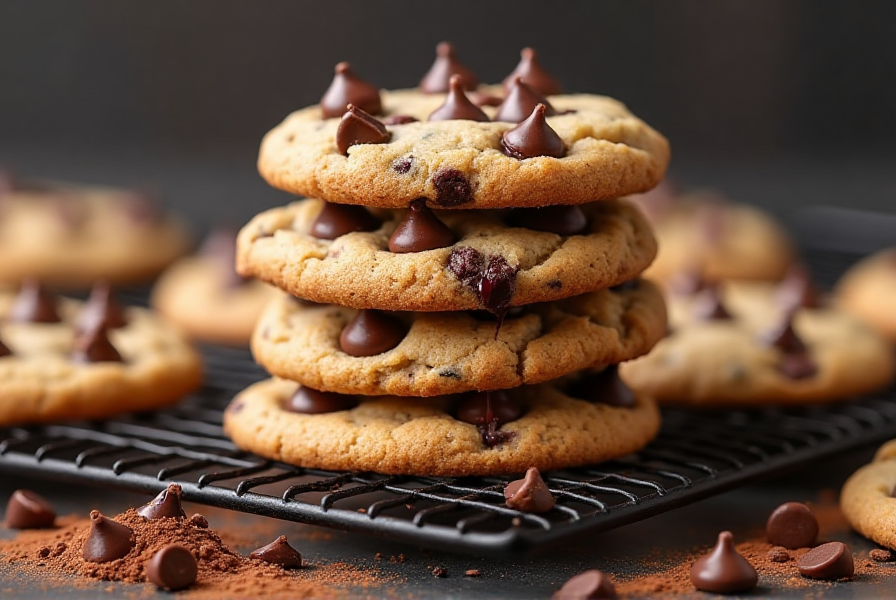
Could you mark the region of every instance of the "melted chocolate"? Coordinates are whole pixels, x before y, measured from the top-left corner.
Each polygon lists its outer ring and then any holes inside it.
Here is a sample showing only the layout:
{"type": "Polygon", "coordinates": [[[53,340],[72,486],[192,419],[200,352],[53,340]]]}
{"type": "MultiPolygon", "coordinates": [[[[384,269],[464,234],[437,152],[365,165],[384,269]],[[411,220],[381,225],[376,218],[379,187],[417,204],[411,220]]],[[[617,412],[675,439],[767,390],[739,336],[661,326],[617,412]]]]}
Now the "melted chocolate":
{"type": "Polygon", "coordinates": [[[450,79],[452,75],[460,75],[465,90],[472,91],[478,86],[479,82],[475,74],[456,59],[453,45],[447,42],[440,42],[436,48],[436,59],[419,84],[420,89],[425,93],[443,93],[448,92],[450,85],[450,79]]]}
{"type": "Polygon", "coordinates": [[[302,567],[303,563],[301,554],[291,546],[289,544],[286,536],[281,535],[274,541],[266,545],[251,552],[249,556],[251,558],[278,565],[285,569],[293,569],[302,567]]]}
{"type": "Polygon", "coordinates": [[[636,398],[634,393],[621,379],[618,374],[618,365],[609,365],[599,372],[587,375],[577,381],[567,390],[567,394],[572,397],[596,403],[602,403],[610,406],[628,408],[636,406],[636,398]]]}
{"type": "Polygon", "coordinates": [[[108,281],[98,281],[93,285],[89,298],[82,308],[77,321],[77,330],[82,331],[90,330],[99,327],[110,329],[116,329],[126,326],[128,322],[123,307],[116,301],[108,281]]]}
{"type": "Polygon", "coordinates": [[[111,343],[107,335],[105,326],[101,323],[94,325],[92,329],[77,331],[71,356],[71,360],[76,363],[119,362],[123,362],[122,356],[111,343]]]}
{"type": "Polygon", "coordinates": [[[349,233],[363,231],[376,231],[382,223],[375,216],[362,206],[347,205],[324,202],[324,206],[311,227],[309,235],[321,239],[333,240],[349,233]]]}
{"type": "Polygon", "coordinates": [[[371,356],[383,353],[396,347],[404,338],[407,334],[408,328],[403,321],[384,312],[376,310],[361,310],[345,327],[340,336],[340,347],[342,351],[352,356],[359,357],[371,356]]]}
{"type": "Polygon", "coordinates": [[[554,205],[537,208],[522,208],[514,209],[509,213],[508,221],[512,226],[552,233],[564,236],[569,236],[582,233],[586,228],[588,224],[587,218],[579,206],[554,205]]]}
{"type": "Polygon", "coordinates": [[[86,562],[101,563],[108,562],[122,557],[129,553],[136,543],[134,532],[127,526],[104,516],[99,511],[95,510],[90,513],[91,525],[88,536],[84,543],[82,550],[82,556],[86,562]]]}
{"type": "Polygon", "coordinates": [[[380,121],[353,104],[349,104],[338,127],[336,135],[336,144],[340,153],[347,156],[348,150],[351,146],[362,144],[378,144],[387,143],[391,138],[391,134],[380,121]]]}
{"type": "Polygon", "coordinates": [[[454,207],[473,201],[473,188],[469,181],[464,174],[457,170],[452,168],[442,168],[434,173],[432,180],[436,193],[435,203],[441,206],[454,207]]]}
{"type": "Polygon", "coordinates": [[[550,128],[545,119],[546,108],[544,104],[538,104],[529,117],[512,129],[508,130],[502,135],[501,144],[503,153],[514,158],[523,159],[541,156],[548,156],[558,158],[565,156],[566,150],[564,142],[554,130],[550,128]]]}
{"type": "Polygon", "coordinates": [[[284,405],[284,409],[288,411],[303,414],[320,414],[353,409],[359,404],[357,397],[349,395],[320,391],[300,385],[296,392],[284,405]]]}
{"type": "Polygon", "coordinates": [[[513,437],[514,432],[503,432],[498,430],[503,424],[519,419],[525,411],[510,396],[506,391],[501,390],[493,392],[481,392],[468,394],[455,411],[455,418],[463,422],[469,423],[477,426],[485,444],[490,447],[507,441],[513,437]]]}
{"type": "Polygon", "coordinates": [[[543,96],[518,78],[516,78],[503,102],[498,109],[494,119],[496,121],[519,123],[527,119],[532,113],[538,104],[545,104],[545,116],[552,116],[558,113],[543,96]]]}
{"type": "Polygon", "coordinates": [[[333,80],[320,101],[323,118],[333,118],[343,116],[349,103],[371,114],[379,114],[382,110],[381,100],[378,88],[358,78],[351,69],[349,63],[341,62],[336,65],[333,80]]]}
{"type": "Polygon", "coordinates": [[[420,198],[411,202],[410,207],[396,228],[389,240],[389,250],[394,253],[408,253],[425,251],[449,246],[454,243],[455,237],[453,233],[433,212],[426,204],[426,198],[420,198]]]}
{"type": "Polygon", "coordinates": [[[57,301],[55,296],[46,290],[37,280],[30,279],[23,282],[22,286],[15,300],[6,317],[10,322],[27,323],[55,323],[60,321],[56,306],[57,301]]]}
{"type": "Polygon", "coordinates": [[[511,266],[501,255],[493,255],[487,258],[477,250],[467,247],[461,247],[453,249],[448,259],[448,269],[465,285],[477,293],[485,308],[499,317],[499,326],[516,290],[516,279],[518,268],[511,266]]]}
{"type": "Polygon", "coordinates": [[[428,121],[459,120],[468,120],[480,122],[485,122],[489,121],[488,116],[478,107],[469,100],[465,94],[463,88],[462,81],[459,75],[452,75],[450,79],[450,88],[443,104],[428,116],[428,121]]]}
{"type": "Polygon", "coordinates": [[[747,591],[754,588],[758,581],[758,575],[754,567],[742,556],[736,550],[731,533],[726,531],[720,533],[716,545],[710,553],[702,557],[691,567],[690,576],[692,582],[698,590],[723,594],[747,591]]]}
{"type": "Polygon", "coordinates": [[[544,513],[549,511],[555,506],[556,501],[541,476],[537,468],[531,467],[527,470],[524,479],[512,481],[505,487],[504,492],[506,503],[509,508],[531,513],[544,513]]]}
{"type": "Polygon", "coordinates": [[[528,47],[521,50],[521,60],[510,75],[503,82],[503,87],[507,89],[511,88],[516,78],[521,78],[525,83],[544,95],[554,95],[562,93],[562,88],[558,80],[547,72],[541,65],[535,50],[528,47]]]}

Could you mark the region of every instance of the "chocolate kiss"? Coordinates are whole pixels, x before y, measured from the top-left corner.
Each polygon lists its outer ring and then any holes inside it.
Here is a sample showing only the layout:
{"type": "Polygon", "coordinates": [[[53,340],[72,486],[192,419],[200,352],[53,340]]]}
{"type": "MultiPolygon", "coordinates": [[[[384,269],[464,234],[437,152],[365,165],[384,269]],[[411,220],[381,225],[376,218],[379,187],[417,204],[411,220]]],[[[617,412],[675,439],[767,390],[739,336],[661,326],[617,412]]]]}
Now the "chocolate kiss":
{"type": "Polygon", "coordinates": [[[588,570],[571,578],[552,596],[552,600],[605,600],[617,598],[615,587],[608,576],[597,570],[588,570]]]}
{"type": "Polygon", "coordinates": [[[691,568],[690,577],[692,582],[698,590],[717,593],[726,593],[743,592],[754,588],[758,581],[758,575],[754,567],[742,556],[735,549],[731,532],[725,531],[719,534],[718,540],[712,551],[698,560],[691,568]]]}
{"type": "Polygon", "coordinates": [[[116,362],[123,362],[121,355],[111,343],[107,335],[106,329],[103,323],[97,323],[90,329],[77,332],[71,357],[72,362],[79,363],[116,362]]]}
{"type": "Polygon", "coordinates": [[[336,144],[338,149],[343,155],[347,155],[349,147],[360,144],[379,144],[386,143],[391,139],[391,134],[381,122],[353,104],[349,104],[338,127],[336,135],[336,144]]]}
{"type": "Polygon", "coordinates": [[[300,553],[288,544],[287,537],[281,534],[275,541],[257,549],[250,553],[250,558],[261,560],[265,562],[276,564],[286,569],[302,568],[302,557],[300,553]]]}
{"type": "Polygon", "coordinates": [[[559,136],[547,123],[545,119],[546,105],[538,104],[528,118],[503,134],[501,144],[503,153],[514,158],[523,159],[539,156],[548,156],[558,158],[564,157],[566,151],[565,144],[559,136]]]}
{"type": "Polygon", "coordinates": [[[14,491],[7,504],[5,516],[5,523],[7,527],[14,529],[31,529],[52,527],[55,522],[56,514],[51,504],[44,498],[38,494],[29,490],[20,489],[14,491]]]}
{"type": "Polygon", "coordinates": [[[505,90],[512,88],[515,78],[521,78],[525,84],[544,95],[554,95],[562,93],[562,89],[558,80],[542,68],[535,49],[527,47],[521,51],[521,59],[513,71],[502,83],[505,90]]]}
{"type": "Polygon", "coordinates": [[[389,240],[389,250],[394,253],[405,253],[420,252],[449,246],[454,243],[455,237],[453,233],[434,213],[426,204],[426,198],[420,198],[411,202],[410,207],[396,228],[389,240]]]}
{"type": "Polygon", "coordinates": [[[727,320],[733,318],[723,304],[716,285],[706,285],[703,289],[699,291],[695,297],[694,311],[694,317],[698,320],[704,321],[711,320],[727,320]]]}
{"type": "Polygon", "coordinates": [[[323,208],[312,225],[310,231],[311,236],[321,239],[333,240],[349,233],[363,231],[374,231],[380,227],[381,223],[375,216],[362,206],[346,205],[324,202],[323,208]]]}
{"type": "Polygon", "coordinates": [[[340,336],[340,347],[342,351],[352,356],[359,357],[373,356],[390,350],[397,346],[404,338],[408,331],[408,327],[400,320],[381,311],[375,310],[361,310],[343,330],[340,336]]]}
{"type": "Polygon", "coordinates": [[[501,425],[519,419],[524,412],[521,407],[504,389],[492,392],[478,392],[467,395],[455,411],[455,418],[463,422],[475,425],[487,425],[496,420],[501,425]]]}
{"type": "Polygon", "coordinates": [[[303,414],[320,414],[345,410],[349,410],[357,406],[359,402],[356,396],[321,391],[300,385],[296,392],[284,405],[284,409],[288,411],[303,414]]]}
{"type": "Polygon", "coordinates": [[[459,120],[468,120],[481,122],[485,122],[489,121],[488,116],[478,107],[469,100],[464,92],[462,82],[461,76],[456,74],[451,76],[450,81],[450,88],[443,104],[428,116],[428,121],[459,120]]]}
{"type": "Polygon", "coordinates": [[[11,355],[12,353],[10,349],[0,340],[0,358],[11,355]]]}
{"type": "Polygon", "coordinates": [[[347,105],[352,104],[371,114],[379,114],[382,110],[380,95],[378,88],[358,78],[351,69],[349,63],[341,62],[336,65],[334,78],[320,101],[323,119],[339,117],[345,113],[347,105]]]}
{"type": "Polygon", "coordinates": [[[182,490],[180,484],[172,483],[164,490],[157,495],[153,500],[137,509],[138,514],[148,519],[157,519],[165,517],[170,518],[187,518],[181,503],[181,494],[182,490]]]}
{"type": "Polygon", "coordinates": [[[37,280],[30,279],[23,282],[22,286],[6,318],[11,322],[54,323],[61,321],[56,309],[56,297],[46,290],[37,280]]]}
{"type": "Polygon", "coordinates": [[[513,209],[510,214],[508,220],[513,226],[534,230],[547,232],[565,236],[575,235],[583,232],[587,226],[587,218],[579,206],[554,205],[536,208],[523,208],[513,209]]]}
{"type": "Polygon", "coordinates": [[[546,105],[545,116],[554,116],[557,112],[544,97],[534,89],[516,77],[513,81],[506,97],[498,109],[494,119],[496,121],[519,123],[525,120],[532,112],[539,103],[546,105]]]}
{"type": "Polygon", "coordinates": [[[806,308],[820,308],[819,293],[813,284],[809,273],[805,266],[798,264],[794,264],[789,268],[785,277],[776,290],[776,300],[779,307],[784,310],[790,310],[797,307],[806,308]]]}
{"type": "Polygon", "coordinates": [[[87,538],[84,543],[82,555],[86,562],[105,563],[125,556],[136,544],[134,532],[127,526],[101,515],[99,511],[95,510],[90,513],[91,527],[87,538]]]}
{"type": "Polygon", "coordinates": [[[451,75],[460,75],[464,89],[470,91],[475,89],[479,83],[478,79],[474,73],[459,62],[455,55],[453,45],[447,42],[440,42],[436,48],[436,58],[429,70],[418,85],[424,93],[443,93],[449,91],[451,75]]]}
{"type": "Polygon", "coordinates": [[[600,372],[588,375],[574,383],[567,392],[569,396],[591,402],[602,403],[610,406],[627,408],[632,407],[636,404],[636,398],[634,393],[622,380],[618,374],[618,365],[613,364],[606,367],[600,372]]]}
{"type": "Polygon", "coordinates": [[[504,489],[505,502],[509,508],[532,513],[542,513],[550,511],[557,502],[543,480],[537,468],[531,466],[527,471],[523,479],[510,482],[504,489]]]}
{"type": "Polygon", "coordinates": [[[98,327],[113,329],[123,327],[128,322],[123,309],[115,299],[108,281],[100,280],[93,285],[89,299],[82,308],[77,320],[77,330],[82,331],[90,330],[98,327]]]}

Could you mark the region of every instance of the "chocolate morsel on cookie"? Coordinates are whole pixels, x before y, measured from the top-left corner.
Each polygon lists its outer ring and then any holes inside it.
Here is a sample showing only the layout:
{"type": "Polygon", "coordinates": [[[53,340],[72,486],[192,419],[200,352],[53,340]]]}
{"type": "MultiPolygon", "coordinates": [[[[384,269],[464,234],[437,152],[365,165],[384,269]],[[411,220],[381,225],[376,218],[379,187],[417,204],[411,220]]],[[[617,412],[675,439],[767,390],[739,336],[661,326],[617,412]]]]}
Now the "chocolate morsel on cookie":
{"type": "Polygon", "coordinates": [[[321,391],[300,385],[296,392],[284,405],[284,409],[288,411],[303,414],[319,414],[349,410],[358,406],[359,402],[356,396],[321,391]]]}
{"type": "Polygon", "coordinates": [[[789,267],[785,277],[778,286],[775,295],[776,303],[782,310],[789,311],[795,308],[820,308],[820,294],[813,283],[809,272],[804,265],[796,263],[789,267]]]}
{"type": "Polygon", "coordinates": [[[559,136],[547,123],[545,119],[546,105],[539,103],[527,119],[503,134],[501,140],[502,152],[506,155],[520,160],[541,156],[547,156],[557,158],[563,157],[566,152],[565,144],[559,136]]]}
{"type": "Polygon", "coordinates": [[[501,255],[493,255],[487,258],[477,250],[467,247],[461,247],[453,249],[448,259],[448,269],[465,285],[477,293],[485,308],[501,317],[512,300],[516,287],[516,278],[519,268],[511,266],[501,255]]]}
{"type": "Polygon", "coordinates": [[[157,551],[146,565],[146,573],[147,579],[161,589],[176,591],[184,589],[195,583],[198,573],[198,565],[196,559],[188,548],[175,544],[170,544],[157,551]]]}
{"type": "Polygon", "coordinates": [[[692,582],[698,590],[723,594],[747,591],[755,587],[758,581],[758,575],[755,569],[734,547],[732,533],[725,531],[719,534],[717,542],[712,551],[695,562],[690,571],[690,577],[692,582]]]}
{"type": "Polygon", "coordinates": [[[451,75],[459,75],[465,90],[472,91],[479,85],[478,77],[469,69],[460,63],[456,57],[453,45],[447,42],[440,42],[436,47],[436,59],[418,85],[423,93],[444,93],[449,91],[451,75]]]}
{"type": "Polygon", "coordinates": [[[408,331],[407,325],[399,319],[379,310],[368,309],[359,311],[357,315],[346,325],[340,336],[340,349],[351,356],[360,357],[373,356],[395,348],[404,338],[408,331]]]}
{"type": "Polygon", "coordinates": [[[486,425],[496,420],[499,426],[518,419],[523,415],[523,409],[504,389],[492,392],[476,392],[465,394],[455,411],[455,418],[463,422],[475,425],[486,425]]]}
{"type": "Polygon", "coordinates": [[[556,501],[541,476],[537,468],[531,467],[527,470],[523,479],[512,481],[505,487],[504,492],[507,506],[513,509],[533,513],[542,513],[550,511],[555,505],[556,501]]]}
{"type": "Polygon", "coordinates": [[[587,375],[572,384],[566,394],[572,397],[591,402],[604,404],[615,407],[628,408],[635,406],[636,402],[635,394],[622,380],[618,374],[618,365],[607,366],[599,372],[587,375]]]}
{"type": "Polygon", "coordinates": [[[71,356],[71,360],[76,363],[119,362],[123,362],[121,355],[109,340],[105,326],[101,322],[94,324],[93,328],[77,331],[71,356]]]}
{"type": "Polygon", "coordinates": [[[0,358],[12,355],[12,351],[0,340],[0,358]]]}
{"type": "Polygon", "coordinates": [[[12,529],[34,529],[54,527],[56,514],[52,506],[45,498],[30,490],[18,489],[13,492],[8,501],[5,514],[5,525],[12,529]]]}
{"type": "Polygon", "coordinates": [[[563,236],[569,236],[582,233],[588,225],[587,218],[579,206],[555,205],[536,208],[522,208],[512,209],[506,221],[512,226],[552,233],[563,236]]]}
{"type": "Polygon", "coordinates": [[[452,168],[442,168],[435,172],[432,178],[432,182],[436,192],[435,203],[441,206],[445,206],[449,207],[458,206],[473,201],[473,191],[472,186],[464,174],[457,170],[452,168]]]}
{"type": "Polygon", "coordinates": [[[426,204],[426,198],[420,198],[412,201],[402,220],[398,225],[389,240],[389,250],[394,253],[405,253],[420,252],[449,246],[454,243],[455,237],[453,233],[433,212],[426,204]]]}
{"type": "Polygon", "coordinates": [[[781,505],[772,512],[767,521],[766,532],[769,543],[788,549],[794,549],[810,547],[815,543],[819,528],[817,519],[806,504],[795,502],[789,502],[781,505]]]}
{"type": "Polygon", "coordinates": [[[182,490],[180,484],[172,483],[164,490],[148,503],[137,509],[138,514],[148,519],[171,518],[187,518],[182,506],[181,499],[181,494],[182,490]]]}
{"type": "Polygon", "coordinates": [[[382,119],[382,123],[385,125],[401,125],[420,121],[418,119],[412,116],[406,115],[393,115],[382,119]]]}
{"type": "Polygon", "coordinates": [[[503,87],[508,90],[513,86],[515,79],[520,78],[527,85],[544,95],[554,95],[562,93],[562,88],[558,80],[547,72],[541,65],[536,51],[530,47],[522,48],[520,61],[511,73],[502,82],[503,87]]]}
{"type": "Polygon", "coordinates": [[[450,88],[443,104],[429,115],[428,121],[461,120],[468,120],[480,122],[486,122],[490,120],[486,114],[477,106],[470,101],[464,92],[461,77],[455,74],[450,77],[450,88]]]}
{"type": "Polygon", "coordinates": [[[310,235],[320,239],[332,240],[352,232],[361,232],[374,231],[380,227],[381,223],[375,216],[362,206],[347,205],[325,202],[322,209],[310,228],[310,235]]]}
{"type": "Polygon", "coordinates": [[[391,138],[391,134],[380,121],[353,104],[349,104],[338,127],[336,135],[336,144],[340,153],[347,156],[348,150],[351,146],[361,144],[378,144],[387,143],[391,138]]]}
{"type": "Polygon", "coordinates": [[[251,552],[249,556],[251,558],[278,565],[285,569],[293,569],[302,567],[302,555],[288,543],[286,536],[282,535],[270,543],[251,552]]]}
{"type": "Polygon", "coordinates": [[[496,121],[519,123],[527,119],[539,103],[545,105],[545,116],[552,116],[558,113],[544,97],[534,89],[523,82],[517,77],[509,88],[506,97],[499,107],[494,119],[496,121]]]}
{"type": "Polygon", "coordinates": [[[796,380],[808,378],[814,376],[818,371],[818,366],[808,353],[797,353],[793,354],[784,354],[781,359],[778,365],[779,372],[791,379],[796,380]]]}
{"type": "Polygon", "coordinates": [[[382,110],[380,95],[378,88],[360,79],[352,70],[348,62],[341,62],[336,65],[333,80],[321,99],[320,103],[323,119],[339,117],[345,113],[347,105],[351,104],[371,114],[379,114],[382,110]]]}
{"type": "Polygon", "coordinates": [[[29,279],[24,281],[7,315],[7,320],[11,322],[24,323],[56,323],[60,321],[56,306],[56,297],[48,291],[37,280],[29,279]]]}
{"type": "Polygon", "coordinates": [[[89,298],[82,308],[78,316],[76,329],[80,331],[92,330],[97,327],[103,327],[109,329],[123,328],[128,322],[122,307],[116,300],[107,281],[102,280],[94,283],[89,298]]]}
{"type": "Polygon", "coordinates": [[[727,320],[732,319],[732,315],[727,310],[722,302],[717,285],[711,284],[707,284],[696,294],[694,303],[693,314],[696,319],[701,321],[718,320],[727,320]]]}
{"type": "Polygon", "coordinates": [[[552,600],[608,600],[617,598],[615,587],[607,575],[597,570],[588,570],[571,578],[552,596],[552,600]]]}
{"type": "Polygon", "coordinates": [[[785,312],[783,321],[772,330],[763,336],[763,340],[766,345],[780,349],[782,353],[777,369],[788,378],[798,380],[814,376],[818,370],[817,365],[810,355],[806,347],[793,328],[793,320],[794,310],[785,312]]]}
{"type": "Polygon", "coordinates": [[[134,532],[127,526],[102,515],[99,511],[93,510],[90,514],[91,524],[89,533],[82,550],[82,556],[86,562],[105,563],[125,556],[136,544],[134,532]]]}
{"type": "Polygon", "coordinates": [[[798,559],[797,566],[801,576],[813,579],[832,580],[850,578],[854,575],[854,562],[852,554],[847,546],[841,542],[830,542],[821,545],[811,550],[798,559]]]}

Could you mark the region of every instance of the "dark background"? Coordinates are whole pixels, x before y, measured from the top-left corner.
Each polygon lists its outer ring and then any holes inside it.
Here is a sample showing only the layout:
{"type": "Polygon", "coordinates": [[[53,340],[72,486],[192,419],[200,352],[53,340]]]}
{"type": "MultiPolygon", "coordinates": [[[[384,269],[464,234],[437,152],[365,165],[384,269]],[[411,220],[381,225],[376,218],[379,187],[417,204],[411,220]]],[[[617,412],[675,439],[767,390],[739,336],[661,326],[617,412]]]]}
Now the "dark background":
{"type": "Polygon", "coordinates": [[[239,221],[288,197],[266,188],[253,169],[260,137],[290,111],[317,101],[329,83],[335,63],[347,59],[362,77],[385,88],[414,86],[431,63],[438,40],[454,41],[461,59],[485,81],[499,81],[516,65],[520,48],[529,44],[539,50],[544,66],[561,78],[568,90],[609,94],[626,102],[632,110],[668,136],[673,146],[672,173],[687,186],[717,186],[739,199],[764,205],[788,220],[798,207],[821,204],[896,210],[896,3],[886,1],[728,0],[721,2],[682,0],[427,1],[161,0],[128,3],[115,0],[3,0],[0,4],[0,162],[25,174],[154,187],[197,222],[226,217],[239,221]]]}

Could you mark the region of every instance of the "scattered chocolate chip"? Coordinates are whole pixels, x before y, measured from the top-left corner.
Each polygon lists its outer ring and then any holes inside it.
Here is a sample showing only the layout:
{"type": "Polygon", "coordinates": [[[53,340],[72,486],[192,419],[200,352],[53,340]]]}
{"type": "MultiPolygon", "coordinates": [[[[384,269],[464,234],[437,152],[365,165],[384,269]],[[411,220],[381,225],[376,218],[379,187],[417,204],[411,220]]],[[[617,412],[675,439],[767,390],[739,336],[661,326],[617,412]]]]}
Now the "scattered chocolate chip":
{"type": "Polygon", "coordinates": [[[284,405],[284,409],[288,411],[303,414],[319,414],[352,409],[359,404],[359,400],[355,396],[315,390],[305,386],[300,386],[295,393],[284,405]]]}
{"type": "Polygon", "coordinates": [[[426,198],[420,198],[411,202],[410,207],[396,228],[389,240],[389,250],[394,253],[408,253],[425,251],[449,246],[454,243],[455,237],[453,233],[433,212],[426,204],[426,198]]]}
{"type": "Polygon", "coordinates": [[[36,280],[29,279],[24,281],[6,317],[10,322],[27,323],[55,323],[60,321],[56,306],[57,300],[55,296],[48,291],[36,280]]]}
{"type": "Polygon", "coordinates": [[[511,302],[516,289],[516,279],[518,268],[510,265],[502,256],[492,254],[489,258],[478,285],[478,291],[482,302],[486,309],[499,315],[499,323],[504,310],[511,302]]]}
{"type": "Polygon", "coordinates": [[[302,557],[300,553],[288,544],[287,536],[281,535],[274,541],[250,553],[249,557],[269,563],[276,564],[285,569],[293,569],[302,567],[302,557]]]}
{"type": "Polygon", "coordinates": [[[618,365],[609,365],[599,372],[587,375],[577,381],[567,390],[567,394],[573,397],[591,402],[600,403],[615,407],[629,408],[635,406],[636,402],[635,394],[622,380],[618,374],[618,365]]]}
{"type": "Polygon", "coordinates": [[[796,308],[820,308],[820,293],[813,283],[809,272],[803,264],[793,264],[789,268],[785,277],[778,286],[775,294],[778,307],[785,311],[790,311],[796,308]]]}
{"type": "Polygon", "coordinates": [[[494,120],[504,122],[520,123],[530,116],[538,104],[545,105],[545,116],[555,116],[557,112],[544,96],[518,78],[516,78],[510,87],[506,96],[495,115],[494,120]]]}
{"type": "Polygon", "coordinates": [[[12,351],[0,340],[0,358],[12,355],[12,351]]]}
{"type": "Polygon", "coordinates": [[[447,265],[448,269],[466,286],[478,292],[479,281],[486,262],[485,256],[477,250],[466,246],[454,248],[448,258],[447,265]]]}
{"type": "Polygon", "coordinates": [[[435,577],[440,578],[444,578],[448,576],[448,574],[447,570],[441,567],[435,567],[432,571],[432,575],[435,577]]]}
{"type": "Polygon", "coordinates": [[[877,548],[879,549],[874,549],[869,552],[869,558],[876,562],[888,562],[892,560],[892,554],[889,550],[883,549],[877,548]]]}
{"type": "Polygon", "coordinates": [[[387,143],[391,138],[391,134],[381,122],[355,105],[349,104],[338,127],[336,134],[336,145],[340,153],[347,156],[349,147],[360,144],[380,144],[387,143]]]}
{"type": "Polygon", "coordinates": [[[420,121],[416,118],[408,115],[395,115],[382,119],[382,123],[389,126],[396,125],[400,125],[407,124],[420,121]]]}
{"type": "Polygon", "coordinates": [[[223,277],[224,284],[227,289],[234,289],[247,283],[250,279],[238,275],[235,269],[236,255],[236,240],[238,233],[235,228],[228,226],[217,226],[207,236],[199,250],[199,254],[208,258],[216,265],[223,277]]]}
{"type": "Polygon", "coordinates": [[[475,569],[469,569],[465,571],[464,575],[468,577],[479,577],[481,574],[479,570],[475,569]]]}
{"type": "Polygon", "coordinates": [[[524,159],[540,156],[547,156],[557,158],[563,157],[566,152],[565,144],[559,136],[547,123],[545,119],[546,105],[538,104],[527,119],[502,135],[501,144],[503,153],[513,158],[524,159]]]}
{"type": "Polygon", "coordinates": [[[55,522],[56,514],[51,504],[44,498],[35,492],[24,489],[18,489],[13,492],[7,504],[5,516],[5,523],[7,527],[14,529],[36,529],[53,527],[55,522]]]}
{"type": "Polygon", "coordinates": [[[408,328],[403,321],[384,312],[376,310],[362,310],[346,325],[340,336],[340,349],[351,356],[360,357],[371,356],[383,353],[396,347],[404,338],[407,334],[408,328]]]}
{"type": "Polygon", "coordinates": [[[513,509],[533,513],[542,513],[550,511],[555,505],[556,501],[541,476],[537,468],[531,466],[527,471],[523,479],[511,481],[505,488],[504,493],[507,506],[513,509]]]}
{"type": "Polygon", "coordinates": [[[773,544],[788,549],[794,549],[810,547],[814,544],[819,530],[818,521],[807,505],[796,502],[789,502],[779,506],[772,512],[767,521],[766,530],[768,541],[773,544]]]}
{"type": "Polygon", "coordinates": [[[347,205],[325,202],[323,208],[311,226],[310,235],[320,239],[332,240],[352,232],[360,232],[374,231],[380,227],[381,223],[372,213],[362,206],[347,205]]]}
{"type": "Polygon", "coordinates": [[[158,587],[166,590],[175,591],[184,589],[196,582],[198,571],[198,565],[196,559],[188,548],[175,544],[169,544],[156,552],[146,566],[146,573],[147,579],[158,587]]]}
{"type": "Polygon", "coordinates": [[[104,516],[99,511],[95,510],[90,513],[91,525],[89,533],[83,547],[82,554],[84,560],[88,562],[101,563],[108,562],[125,556],[136,544],[134,533],[129,527],[104,516]]]}
{"type": "Polygon", "coordinates": [[[850,578],[854,575],[854,564],[853,557],[847,546],[840,542],[830,542],[821,545],[811,550],[798,559],[797,566],[799,571],[802,576],[813,579],[832,580],[850,578]]]}
{"type": "Polygon", "coordinates": [[[123,362],[122,356],[112,344],[108,337],[105,325],[101,322],[96,324],[90,329],[77,331],[71,355],[71,360],[76,363],[119,362],[123,362]]]}
{"type": "Polygon", "coordinates": [[[725,531],[719,534],[717,542],[712,551],[695,562],[690,571],[690,577],[692,582],[698,590],[717,593],[731,593],[747,591],[755,587],[758,581],[758,575],[755,569],[734,547],[732,533],[725,531]]]}
{"type": "Polygon", "coordinates": [[[333,80],[320,101],[323,119],[339,117],[345,113],[347,105],[351,104],[370,114],[379,114],[382,110],[380,95],[378,88],[360,79],[351,69],[349,63],[341,62],[336,65],[333,80]]]}
{"type": "Polygon", "coordinates": [[[695,295],[693,313],[695,318],[702,321],[717,320],[727,320],[732,319],[732,315],[727,310],[722,302],[717,286],[708,284],[695,295]]]}
{"type": "Polygon", "coordinates": [[[501,83],[506,90],[511,88],[517,78],[521,78],[525,83],[544,95],[554,95],[562,93],[562,88],[558,80],[542,68],[535,49],[527,47],[521,51],[521,60],[509,76],[501,83]]]}
{"type": "Polygon", "coordinates": [[[767,557],[771,562],[780,563],[788,562],[791,558],[790,555],[785,548],[779,546],[775,547],[768,551],[767,557]]]}
{"type": "Polygon", "coordinates": [[[468,179],[458,170],[451,168],[443,168],[436,171],[432,177],[432,182],[436,192],[435,203],[441,206],[453,207],[468,203],[473,201],[473,189],[468,179]]]}
{"type": "Polygon", "coordinates": [[[563,236],[569,236],[582,233],[588,225],[587,218],[579,206],[554,205],[537,208],[523,208],[513,209],[508,216],[508,223],[513,226],[552,233],[563,236]]]}
{"type": "Polygon", "coordinates": [[[93,284],[89,298],[82,308],[78,316],[76,330],[85,331],[100,327],[108,329],[117,329],[125,326],[128,322],[123,308],[116,300],[108,282],[103,279],[93,284]]]}
{"type": "Polygon", "coordinates": [[[597,570],[588,570],[571,578],[552,596],[552,600],[596,600],[613,599],[617,597],[615,587],[607,575],[597,570]]]}
{"type": "Polygon", "coordinates": [[[459,75],[451,75],[448,93],[443,104],[429,115],[428,121],[461,120],[468,120],[480,122],[486,122],[490,120],[486,114],[477,106],[470,101],[464,92],[462,80],[459,75]]]}
{"type": "Polygon", "coordinates": [[[192,526],[203,529],[207,529],[209,527],[209,523],[207,519],[202,514],[196,513],[190,517],[189,522],[192,526]]]}
{"type": "Polygon", "coordinates": [[[392,162],[391,167],[396,173],[403,174],[407,174],[411,169],[413,165],[414,161],[413,156],[409,156],[396,159],[392,162]]]}
{"type": "Polygon", "coordinates": [[[453,45],[447,42],[441,42],[436,47],[436,59],[419,84],[420,89],[425,93],[444,93],[449,91],[451,76],[456,75],[460,76],[464,89],[470,91],[475,89],[479,83],[478,79],[474,73],[459,62],[456,57],[453,45]]]}
{"type": "Polygon", "coordinates": [[[180,485],[175,483],[171,483],[150,502],[137,509],[138,514],[148,519],[171,518],[187,518],[182,506],[181,499],[182,490],[180,485]]]}

